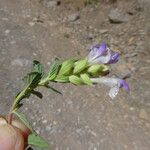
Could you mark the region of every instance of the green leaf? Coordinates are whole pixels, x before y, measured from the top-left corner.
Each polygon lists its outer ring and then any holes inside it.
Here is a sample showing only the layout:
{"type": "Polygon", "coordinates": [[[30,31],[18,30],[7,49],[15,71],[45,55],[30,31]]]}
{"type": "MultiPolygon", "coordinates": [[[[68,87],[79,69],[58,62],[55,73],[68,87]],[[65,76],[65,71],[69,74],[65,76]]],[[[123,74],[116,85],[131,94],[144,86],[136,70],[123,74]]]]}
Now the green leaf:
{"type": "Polygon", "coordinates": [[[34,72],[38,72],[39,73],[44,74],[44,70],[43,66],[39,61],[35,60],[33,62],[33,66],[34,72]]]}
{"type": "Polygon", "coordinates": [[[46,149],[48,148],[44,149],[46,148],[43,149],[43,148],[31,145],[28,146],[30,147],[26,150],[49,150],[51,149],[46,149]]]}
{"type": "Polygon", "coordinates": [[[29,87],[31,84],[38,85],[36,84],[40,81],[41,77],[41,74],[37,72],[30,72],[32,73],[28,73],[23,79],[23,80],[29,87]]]}
{"type": "Polygon", "coordinates": [[[77,74],[81,72],[85,69],[87,68],[87,63],[88,65],[87,60],[88,59],[84,59],[77,61],[75,64],[75,66],[73,72],[75,74],[77,74]]]}
{"type": "Polygon", "coordinates": [[[80,75],[84,83],[88,85],[92,85],[92,82],[87,74],[82,74],[80,75]]]}
{"type": "Polygon", "coordinates": [[[13,113],[21,120],[23,124],[27,126],[33,133],[34,131],[32,127],[25,114],[21,112],[17,111],[14,110],[13,113]]]}
{"type": "Polygon", "coordinates": [[[43,98],[42,92],[41,94],[39,91],[32,90],[31,93],[35,95],[41,99],[43,98]]]}
{"type": "Polygon", "coordinates": [[[43,148],[48,148],[49,150],[50,147],[48,143],[41,137],[38,135],[34,133],[32,134],[30,134],[28,138],[28,144],[31,145],[43,148]]]}
{"type": "Polygon", "coordinates": [[[57,76],[59,69],[60,65],[60,61],[56,58],[52,65],[51,65],[48,75],[48,79],[51,80],[55,80],[53,79],[57,76]]]}
{"type": "Polygon", "coordinates": [[[70,75],[71,72],[73,71],[74,65],[75,60],[71,59],[64,61],[61,66],[59,73],[59,75],[67,76],[70,75]]]}
{"type": "Polygon", "coordinates": [[[80,85],[84,83],[83,82],[82,79],[77,76],[73,75],[72,75],[70,76],[69,77],[69,81],[74,84],[76,85],[80,85]]]}

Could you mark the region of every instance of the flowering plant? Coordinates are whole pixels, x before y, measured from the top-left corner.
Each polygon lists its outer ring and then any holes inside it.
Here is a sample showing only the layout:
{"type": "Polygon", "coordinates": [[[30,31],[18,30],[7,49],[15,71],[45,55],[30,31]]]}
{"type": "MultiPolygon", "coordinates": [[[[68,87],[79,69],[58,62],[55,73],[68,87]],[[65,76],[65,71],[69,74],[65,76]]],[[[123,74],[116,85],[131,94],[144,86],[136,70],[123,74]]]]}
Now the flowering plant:
{"type": "Polygon", "coordinates": [[[50,149],[49,144],[42,138],[38,135],[32,127],[27,118],[23,113],[18,110],[23,106],[22,101],[25,98],[29,98],[30,95],[33,94],[41,98],[43,97],[42,93],[41,93],[35,89],[39,86],[49,88],[55,92],[60,93],[59,91],[53,88],[50,84],[51,82],[72,83],[78,85],[92,85],[96,83],[100,83],[106,85],[110,87],[109,95],[112,99],[119,93],[119,89],[123,87],[127,91],[129,91],[129,86],[125,80],[118,78],[111,78],[106,76],[109,72],[109,64],[113,64],[118,62],[120,55],[118,52],[113,51],[107,47],[106,43],[102,43],[101,45],[96,45],[91,48],[89,55],[85,58],[76,60],[77,59],[69,59],[62,62],[55,58],[55,60],[46,74],[42,65],[39,61],[35,60],[33,62],[33,70],[24,77],[23,80],[25,83],[24,89],[18,93],[9,112],[8,117],[3,117],[5,118],[0,117],[0,131],[6,136],[0,135],[0,149],[10,150],[10,146],[12,150],[22,150],[27,149],[30,147],[38,147],[44,149],[50,149]],[[17,147],[14,139],[14,143],[12,143],[9,135],[10,131],[18,137],[19,145],[17,142],[17,147]],[[15,119],[18,118],[18,120],[15,119]],[[9,130],[9,132],[6,131],[9,130]]]}

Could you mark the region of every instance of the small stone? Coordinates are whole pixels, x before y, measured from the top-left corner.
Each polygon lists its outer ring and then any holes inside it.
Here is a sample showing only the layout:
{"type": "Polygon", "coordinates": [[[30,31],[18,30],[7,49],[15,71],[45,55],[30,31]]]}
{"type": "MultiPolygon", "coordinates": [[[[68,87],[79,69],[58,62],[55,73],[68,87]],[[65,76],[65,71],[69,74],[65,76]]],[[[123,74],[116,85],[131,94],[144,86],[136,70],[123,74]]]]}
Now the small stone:
{"type": "Polygon", "coordinates": [[[31,27],[35,25],[35,23],[34,22],[30,22],[28,23],[31,27]]]}
{"type": "Polygon", "coordinates": [[[10,30],[5,30],[5,35],[8,35],[10,32],[10,30]]]}
{"type": "Polygon", "coordinates": [[[137,56],[137,53],[131,53],[129,54],[125,54],[126,59],[127,58],[131,58],[137,56]]]}
{"type": "Polygon", "coordinates": [[[14,59],[11,63],[12,66],[21,66],[19,67],[27,66],[32,63],[30,62],[32,61],[30,61],[26,59],[17,58],[19,59],[14,59]]]}
{"type": "Polygon", "coordinates": [[[68,16],[68,21],[73,22],[79,19],[80,19],[80,17],[79,13],[75,13],[68,16]]]}
{"type": "Polygon", "coordinates": [[[141,109],[139,113],[139,118],[149,121],[150,121],[150,118],[148,114],[145,109],[141,109]]]}
{"type": "Polygon", "coordinates": [[[100,34],[104,34],[108,32],[108,30],[106,29],[102,29],[98,32],[100,32],[100,34]]]}
{"type": "Polygon", "coordinates": [[[47,124],[48,121],[47,120],[43,120],[42,122],[43,124],[47,124]]]}
{"type": "Polygon", "coordinates": [[[121,23],[129,21],[129,15],[125,14],[119,10],[117,9],[111,9],[109,15],[108,15],[110,22],[115,23],[121,23]]]}
{"type": "Polygon", "coordinates": [[[92,33],[88,33],[85,35],[85,39],[90,40],[94,39],[96,36],[92,33]]]}
{"type": "Polygon", "coordinates": [[[44,0],[43,3],[44,6],[48,8],[50,8],[54,7],[58,5],[58,1],[56,0],[44,0]]]}
{"type": "Polygon", "coordinates": [[[46,131],[51,131],[52,129],[52,125],[51,124],[47,126],[46,127],[46,131]]]}

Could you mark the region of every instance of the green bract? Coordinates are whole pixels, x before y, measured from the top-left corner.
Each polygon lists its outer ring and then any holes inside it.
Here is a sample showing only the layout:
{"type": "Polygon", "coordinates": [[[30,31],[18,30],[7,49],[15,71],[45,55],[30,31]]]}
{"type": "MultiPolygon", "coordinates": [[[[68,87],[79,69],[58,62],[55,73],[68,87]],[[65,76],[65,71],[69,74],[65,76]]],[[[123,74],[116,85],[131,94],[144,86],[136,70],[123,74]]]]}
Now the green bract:
{"type": "Polygon", "coordinates": [[[74,66],[74,64],[75,60],[71,59],[64,61],[62,64],[58,74],[61,75],[66,76],[71,74],[73,70],[74,66]]]}
{"type": "Polygon", "coordinates": [[[108,71],[109,70],[108,66],[101,64],[97,64],[90,66],[87,71],[88,73],[94,76],[96,75],[100,75],[100,74],[108,71]]]}
{"type": "Polygon", "coordinates": [[[87,68],[88,64],[88,63],[87,59],[80,59],[82,60],[78,60],[75,64],[75,66],[73,72],[75,74],[79,74],[80,73],[87,68]]]}
{"type": "Polygon", "coordinates": [[[75,75],[71,75],[69,78],[69,81],[74,84],[76,85],[80,85],[84,83],[83,82],[82,79],[75,75]]]}
{"type": "Polygon", "coordinates": [[[81,74],[81,76],[80,74],[81,78],[85,84],[90,85],[92,85],[92,82],[87,74],[81,74]]]}

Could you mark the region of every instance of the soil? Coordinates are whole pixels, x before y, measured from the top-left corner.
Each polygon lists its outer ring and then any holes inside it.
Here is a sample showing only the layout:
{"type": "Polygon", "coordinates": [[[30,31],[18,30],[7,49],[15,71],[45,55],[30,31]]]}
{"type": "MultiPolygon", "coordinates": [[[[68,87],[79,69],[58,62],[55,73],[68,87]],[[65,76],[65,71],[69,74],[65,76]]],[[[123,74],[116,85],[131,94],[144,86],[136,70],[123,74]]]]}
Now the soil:
{"type": "Polygon", "coordinates": [[[87,56],[92,45],[105,41],[113,49],[121,53],[121,60],[116,64],[112,66],[112,75],[116,75],[127,79],[131,89],[130,93],[120,90],[115,100],[111,100],[108,95],[108,88],[102,85],[90,86],[76,86],[69,84],[54,84],[52,85],[64,94],[61,95],[57,94],[48,90],[41,88],[38,89],[44,94],[42,101],[34,96],[24,102],[24,107],[23,111],[28,115],[29,119],[37,131],[52,145],[52,149],[57,150],[149,150],[150,146],[150,94],[149,90],[150,86],[150,43],[149,39],[150,33],[150,0],[122,0],[114,1],[104,0],[96,1],[92,4],[86,3],[82,0],[64,0],[52,2],[51,0],[0,0],[0,86],[0,114],[6,115],[15,96],[23,86],[22,77],[32,68],[32,60],[36,59],[43,63],[47,70],[51,63],[56,56],[62,60],[69,58],[82,58],[87,56]],[[118,11],[129,18],[124,21],[121,17],[121,22],[113,23],[109,18],[112,9],[117,9],[118,11]]]}

